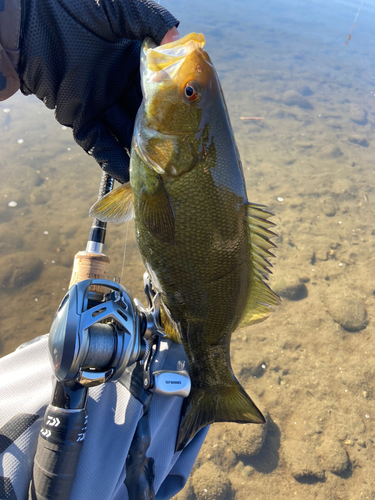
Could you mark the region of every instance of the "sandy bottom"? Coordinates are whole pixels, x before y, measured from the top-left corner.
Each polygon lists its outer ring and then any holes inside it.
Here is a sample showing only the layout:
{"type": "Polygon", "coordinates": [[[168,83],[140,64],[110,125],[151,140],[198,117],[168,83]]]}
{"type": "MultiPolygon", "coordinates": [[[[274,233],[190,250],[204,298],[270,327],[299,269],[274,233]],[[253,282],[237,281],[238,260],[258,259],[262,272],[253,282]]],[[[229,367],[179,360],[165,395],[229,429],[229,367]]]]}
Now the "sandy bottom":
{"type": "MultiPolygon", "coordinates": [[[[375,342],[373,319],[375,296],[375,200],[373,170],[375,115],[374,80],[370,71],[340,54],[325,53],[312,45],[308,57],[302,56],[298,40],[291,38],[284,42],[282,55],[272,34],[264,30],[262,41],[244,57],[234,39],[232,46],[215,44],[227,31],[214,23],[201,26],[215,50],[210,52],[221,78],[238,146],[242,157],[250,201],[267,205],[275,215],[277,248],[271,285],[283,297],[282,306],[264,323],[235,332],[231,344],[233,368],[241,383],[268,417],[266,426],[213,424],[186,488],[174,499],[183,500],[226,500],[311,499],[350,500],[375,499],[374,460],[375,404],[374,400],[375,342]],[[264,120],[243,120],[239,117],[260,117],[264,120]]],[[[51,112],[35,99],[16,96],[0,106],[1,149],[0,222],[0,353],[5,356],[21,343],[49,331],[54,313],[68,286],[74,253],[84,249],[89,230],[88,208],[95,201],[101,172],[72,141],[70,132],[54,122],[51,112]]],[[[143,269],[135,245],[132,225],[128,231],[124,269],[122,270],[126,225],[110,227],[105,253],[112,259],[110,277],[123,274],[122,282],[138,297],[143,298],[142,281],[143,269]]]]}

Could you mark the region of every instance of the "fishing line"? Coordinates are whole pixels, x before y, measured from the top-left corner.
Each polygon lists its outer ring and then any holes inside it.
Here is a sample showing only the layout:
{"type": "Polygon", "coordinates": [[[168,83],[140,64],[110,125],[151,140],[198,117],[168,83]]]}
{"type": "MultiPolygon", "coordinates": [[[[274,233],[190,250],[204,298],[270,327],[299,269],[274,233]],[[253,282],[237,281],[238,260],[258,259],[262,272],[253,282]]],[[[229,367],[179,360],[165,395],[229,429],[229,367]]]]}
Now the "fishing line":
{"type": "Polygon", "coordinates": [[[124,268],[125,261],[126,251],[128,236],[128,231],[130,222],[129,221],[126,225],[126,229],[125,242],[123,256],[122,267],[121,272],[120,283],[122,283],[124,268]]]}

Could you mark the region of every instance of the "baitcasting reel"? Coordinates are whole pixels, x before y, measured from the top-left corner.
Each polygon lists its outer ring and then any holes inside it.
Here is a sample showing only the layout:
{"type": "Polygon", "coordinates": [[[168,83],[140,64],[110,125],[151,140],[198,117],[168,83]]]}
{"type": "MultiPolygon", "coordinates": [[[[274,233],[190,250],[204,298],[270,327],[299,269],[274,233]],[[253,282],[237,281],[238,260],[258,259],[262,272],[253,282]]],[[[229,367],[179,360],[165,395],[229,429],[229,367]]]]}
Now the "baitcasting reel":
{"type": "Polygon", "coordinates": [[[53,321],[49,337],[49,347],[51,359],[56,378],[60,381],[73,380],[87,387],[91,387],[99,384],[118,379],[128,365],[142,359],[146,350],[146,345],[142,338],[144,331],[144,322],[143,315],[139,314],[129,293],[119,284],[106,280],[90,279],[74,284],[69,290],[62,302],[53,321]],[[89,290],[93,288],[102,287],[102,293],[89,290]]]}
{"type": "Polygon", "coordinates": [[[133,299],[129,291],[118,283],[103,279],[89,279],[74,284],[69,290],[60,304],[50,330],[49,339],[49,348],[52,365],[57,380],[62,382],[73,381],[87,387],[91,387],[119,379],[126,367],[138,361],[145,363],[145,388],[158,392],[186,397],[190,391],[190,379],[186,371],[149,373],[151,356],[155,339],[165,337],[159,319],[160,314],[159,309],[160,297],[154,291],[147,273],[144,274],[144,285],[149,307],[145,308],[138,299],[133,299]]]}
{"type": "Polygon", "coordinates": [[[149,307],[145,308],[137,299],[133,299],[128,290],[118,283],[103,279],[88,279],[74,284],[66,294],[58,309],[49,333],[49,352],[55,376],[51,403],[47,406],[39,436],[28,500],[69,500],[88,423],[87,402],[89,387],[118,380],[127,367],[139,361],[143,364],[143,387],[149,391],[169,395],[188,397],[191,385],[189,374],[182,368],[176,371],[159,370],[153,372],[153,362],[157,354],[160,338],[165,337],[160,324],[159,295],[154,292],[147,273],[143,278],[149,307]]]}

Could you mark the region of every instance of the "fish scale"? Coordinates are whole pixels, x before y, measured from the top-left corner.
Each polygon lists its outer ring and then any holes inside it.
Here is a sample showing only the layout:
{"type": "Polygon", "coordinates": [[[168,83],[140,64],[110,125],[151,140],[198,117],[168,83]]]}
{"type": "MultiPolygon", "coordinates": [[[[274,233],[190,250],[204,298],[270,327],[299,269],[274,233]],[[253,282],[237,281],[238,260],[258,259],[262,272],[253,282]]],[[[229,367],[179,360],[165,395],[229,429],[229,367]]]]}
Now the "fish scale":
{"type": "Polygon", "coordinates": [[[92,213],[101,220],[127,221],[134,213],[137,244],[145,266],[161,299],[161,319],[167,335],[173,340],[181,342],[187,356],[192,384],[191,393],[183,402],[179,432],[175,451],[181,450],[201,428],[214,422],[264,423],[263,416],[233,375],[230,359],[230,339],[237,327],[263,321],[279,302],[279,298],[264,282],[268,272],[272,233],[269,228],[273,225],[268,219],[270,214],[262,207],[248,202],[242,167],[217,74],[204,48],[204,37],[194,33],[159,48],[149,39],[142,46],[141,71],[144,100],[137,116],[130,162],[130,183],[115,190],[97,203],[92,213]]]}

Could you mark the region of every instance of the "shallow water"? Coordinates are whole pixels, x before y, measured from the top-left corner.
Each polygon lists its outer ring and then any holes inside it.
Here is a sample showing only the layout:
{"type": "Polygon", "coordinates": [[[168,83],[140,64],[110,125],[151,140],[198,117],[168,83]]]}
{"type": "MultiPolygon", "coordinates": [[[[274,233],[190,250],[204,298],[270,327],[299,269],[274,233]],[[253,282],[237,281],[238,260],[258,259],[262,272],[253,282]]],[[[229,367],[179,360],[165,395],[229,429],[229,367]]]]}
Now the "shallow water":
{"type": "MultiPolygon", "coordinates": [[[[262,409],[270,413],[266,434],[263,427],[215,424],[210,431],[187,487],[177,496],[178,500],[313,499],[375,499],[375,482],[373,474],[375,405],[374,401],[375,341],[372,321],[375,297],[374,219],[375,199],[373,174],[375,118],[374,3],[365,0],[348,44],[344,45],[361,2],[341,1],[322,2],[262,1],[205,2],[192,0],[188,2],[162,1],[181,21],[180,32],[198,31],[206,34],[206,47],[220,76],[244,168],[250,201],[267,205],[274,214],[278,232],[275,264],[271,284],[283,297],[283,304],[265,323],[235,332],[232,344],[233,367],[241,382],[262,409]],[[241,120],[241,117],[257,117],[263,120],[241,120]]],[[[84,248],[90,225],[87,211],[96,198],[101,174],[99,167],[72,140],[70,130],[62,128],[39,100],[18,94],[0,105],[1,152],[0,219],[0,353],[4,356],[26,340],[48,332],[55,311],[68,285],[74,253],[84,248]]],[[[122,281],[135,295],[142,298],[142,268],[130,226],[122,281]]],[[[111,226],[105,251],[111,260],[110,277],[121,274],[126,230],[124,226],[111,226]]]]}

